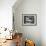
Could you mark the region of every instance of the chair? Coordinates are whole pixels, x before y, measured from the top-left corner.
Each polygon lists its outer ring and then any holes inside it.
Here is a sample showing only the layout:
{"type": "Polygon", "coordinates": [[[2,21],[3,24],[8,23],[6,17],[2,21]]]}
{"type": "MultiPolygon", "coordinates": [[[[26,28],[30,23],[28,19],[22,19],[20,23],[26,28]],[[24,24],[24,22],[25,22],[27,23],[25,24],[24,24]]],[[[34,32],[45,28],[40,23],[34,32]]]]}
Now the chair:
{"type": "Polygon", "coordinates": [[[14,34],[13,39],[15,39],[16,46],[22,46],[22,33],[15,33],[15,36],[14,34]]]}

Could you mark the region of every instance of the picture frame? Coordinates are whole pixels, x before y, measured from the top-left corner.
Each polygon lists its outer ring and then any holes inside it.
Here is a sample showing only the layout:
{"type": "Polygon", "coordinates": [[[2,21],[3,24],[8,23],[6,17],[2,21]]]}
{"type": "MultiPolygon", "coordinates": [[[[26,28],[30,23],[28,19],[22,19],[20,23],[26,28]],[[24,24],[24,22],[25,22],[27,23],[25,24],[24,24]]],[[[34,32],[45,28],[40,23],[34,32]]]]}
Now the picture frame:
{"type": "Polygon", "coordinates": [[[37,24],[37,14],[22,14],[22,25],[25,26],[36,26],[37,24]]]}

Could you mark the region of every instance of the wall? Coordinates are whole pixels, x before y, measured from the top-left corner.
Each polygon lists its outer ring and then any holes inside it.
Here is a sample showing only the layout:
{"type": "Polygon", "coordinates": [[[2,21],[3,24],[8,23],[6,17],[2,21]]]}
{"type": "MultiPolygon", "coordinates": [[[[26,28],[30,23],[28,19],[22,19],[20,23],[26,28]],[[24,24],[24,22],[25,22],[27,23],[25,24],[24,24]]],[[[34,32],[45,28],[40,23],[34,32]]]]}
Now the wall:
{"type": "Polygon", "coordinates": [[[17,1],[15,0],[0,0],[0,27],[6,27],[10,29],[12,28],[12,8],[13,4],[17,1]]]}
{"type": "Polygon", "coordinates": [[[22,32],[23,34],[24,39],[27,39],[25,38],[29,39],[34,40],[36,45],[37,46],[41,46],[41,32],[40,34],[41,31],[40,26],[41,28],[40,22],[41,24],[40,20],[41,22],[40,16],[41,18],[40,10],[41,12],[40,8],[41,10],[41,3],[40,5],[41,1],[39,0],[23,0],[23,2],[22,2],[16,7],[16,5],[14,5],[15,7],[13,7],[13,11],[15,22],[14,21],[15,26],[15,30],[18,30],[18,32],[22,32]],[[22,26],[22,14],[37,14],[37,25],[35,26],[22,26]]]}
{"type": "Polygon", "coordinates": [[[41,3],[41,34],[42,46],[46,46],[46,0],[42,0],[41,3]]]}

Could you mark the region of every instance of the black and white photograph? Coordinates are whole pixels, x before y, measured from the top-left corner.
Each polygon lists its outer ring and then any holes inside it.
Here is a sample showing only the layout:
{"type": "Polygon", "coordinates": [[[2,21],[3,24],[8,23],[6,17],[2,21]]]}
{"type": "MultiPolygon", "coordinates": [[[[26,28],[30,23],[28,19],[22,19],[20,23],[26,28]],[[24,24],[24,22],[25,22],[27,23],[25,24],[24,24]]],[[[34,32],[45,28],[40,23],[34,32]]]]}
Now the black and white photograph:
{"type": "Polygon", "coordinates": [[[37,14],[23,14],[22,19],[23,17],[22,22],[23,20],[22,24],[26,26],[26,25],[29,26],[33,26],[37,24],[37,14]]]}

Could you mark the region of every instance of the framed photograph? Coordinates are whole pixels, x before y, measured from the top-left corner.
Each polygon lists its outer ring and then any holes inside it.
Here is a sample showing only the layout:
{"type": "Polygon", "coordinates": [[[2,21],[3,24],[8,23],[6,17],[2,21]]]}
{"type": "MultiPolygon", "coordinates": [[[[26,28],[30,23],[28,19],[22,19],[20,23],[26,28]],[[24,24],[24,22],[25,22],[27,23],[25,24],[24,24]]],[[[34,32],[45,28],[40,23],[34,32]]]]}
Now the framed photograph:
{"type": "Polygon", "coordinates": [[[37,25],[37,14],[22,14],[22,25],[27,26],[33,26],[37,25]]]}

